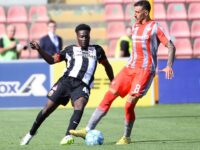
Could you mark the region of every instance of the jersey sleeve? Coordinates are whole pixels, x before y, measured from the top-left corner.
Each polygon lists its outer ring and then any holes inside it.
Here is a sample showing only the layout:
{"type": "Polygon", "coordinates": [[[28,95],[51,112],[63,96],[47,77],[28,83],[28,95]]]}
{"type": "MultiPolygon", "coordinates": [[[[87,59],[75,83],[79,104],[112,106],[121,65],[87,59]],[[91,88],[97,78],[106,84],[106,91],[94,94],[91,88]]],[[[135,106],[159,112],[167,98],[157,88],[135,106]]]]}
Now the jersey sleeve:
{"type": "Polygon", "coordinates": [[[99,63],[103,63],[104,60],[108,60],[107,59],[105,52],[101,46],[97,45],[96,44],[97,54],[97,59],[99,63]]]}
{"type": "Polygon", "coordinates": [[[157,30],[157,36],[161,43],[165,46],[166,46],[166,44],[170,41],[170,37],[168,33],[162,28],[164,27],[161,27],[158,23],[157,30]]]}
{"type": "Polygon", "coordinates": [[[64,49],[60,51],[59,56],[60,54],[60,61],[62,61],[66,59],[66,55],[69,51],[69,47],[65,47],[64,49]]]}

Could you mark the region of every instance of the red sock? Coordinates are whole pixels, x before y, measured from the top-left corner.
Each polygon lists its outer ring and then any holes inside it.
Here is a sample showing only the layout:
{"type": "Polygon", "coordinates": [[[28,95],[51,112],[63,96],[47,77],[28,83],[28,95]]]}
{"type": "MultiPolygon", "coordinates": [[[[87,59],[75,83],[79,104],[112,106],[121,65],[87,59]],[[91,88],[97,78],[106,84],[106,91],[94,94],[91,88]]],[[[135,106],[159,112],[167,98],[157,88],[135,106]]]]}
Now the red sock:
{"type": "Polygon", "coordinates": [[[130,123],[128,122],[134,122],[135,118],[135,114],[134,109],[135,107],[135,103],[131,102],[126,102],[125,107],[125,116],[126,122],[130,123]]]}
{"type": "Polygon", "coordinates": [[[107,112],[109,109],[112,103],[115,99],[117,96],[115,95],[110,91],[108,91],[105,95],[103,99],[99,105],[99,108],[104,111],[107,112]]]}

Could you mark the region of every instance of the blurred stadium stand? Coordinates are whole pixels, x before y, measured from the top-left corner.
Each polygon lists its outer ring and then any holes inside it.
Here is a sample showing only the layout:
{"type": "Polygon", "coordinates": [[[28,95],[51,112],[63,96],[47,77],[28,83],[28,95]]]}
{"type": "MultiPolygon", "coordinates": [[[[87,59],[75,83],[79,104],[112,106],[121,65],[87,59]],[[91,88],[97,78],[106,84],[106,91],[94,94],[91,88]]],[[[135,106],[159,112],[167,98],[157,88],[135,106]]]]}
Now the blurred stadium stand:
{"type": "Polygon", "coordinates": [[[158,13],[154,13],[154,19],[159,20],[165,20],[166,18],[166,11],[165,7],[163,3],[155,3],[154,6],[154,11],[156,12],[160,12],[158,13]]]}
{"type": "Polygon", "coordinates": [[[176,49],[176,58],[182,58],[180,59],[187,58],[192,58],[193,55],[191,42],[189,38],[176,38],[174,42],[176,49]]]}
{"type": "Polygon", "coordinates": [[[29,13],[28,11],[28,16],[29,22],[47,22],[49,19],[47,9],[45,5],[40,5],[36,6],[30,6],[29,13]]]}
{"type": "Polygon", "coordinates": [[[170,28],[170,35],[176,38],[177,37],[190,37],[190,31],[188,23],[186,20],[182,21],[173,20],[171,23],[170,28]]]}
{"type": "Polygon", "coordinates": [[[46,23],[36,22],[37,23],[33,23],[30,27],[29,34],[29,40],[39,40],[39,38],[47,34],[47,24],[46,23]]]}
{"type": "Polygon", "coordinates": [[[0,35],[1,35],[5,34],[6,30],[5,25],[4,23],[0,23],[0,35]]]}
{"type": "Polygon", "coordinates": [[[7,14],[7,23],[27,23],[28,21],[27,12],[25,6],[19,5],[13,5],[12,7],[11,5],[8,9],[7,14]]]}
{"type": "Polygon", "coordinates": [[[0,23],[5,23],[6,21],[6,16],[4,7],[0,6],[0,23]]]}
{"type": "Polygon", "coordinates": [[[200,58],[200,38],[196,38],[194,41],[193,48],[193,56],[196,58],[200,58]]]}
{"type": "MultiPolygon", "coordinates": [[[[103,46],[108,56],[113,57],[116,41],[121,35],[125,33],[125,29],[126,25],[131,25],[134,21],[132,16],[134,9],[131,3],[133,0],[82,0],[84,1],[76,0],[36,0],[32,1],[28,0],[8,0],[5,2],[0,1],[0,35],[5,33],[5,28],[8,23],[13,23],[17,25],[17,30],[21,29],[20,32],[17,31],[16,35],[22,43],[26,43],[32,39],[39,40],[40,37],[46,33],[46,22],[50,19],[57,21],[57,33],[64,38],[64,46],[76,42],[76,38],[74,30],[75,26],[80,23],[87,23],[92,27],[91,38],[91,43],[97,43],[103,46]]],[[[162,25],[166,32],[169,32],[177,47],[177,58],[184,58],[199,57],[199,53],[200,23],[200,0],[154,0],[154,18],[158,23],[162,25]],[[185,50],[186,46],[189,47],[187,51],[185,50]]],[[[158,52],[158,59],[166,59],[168,54],[167,50],[164,46],[160,46],[158,52]]],[[[33,52],[23,51],[21,58],[37,58],[38,56],[37,52],[33,52]]]]}
{"type": "Polygon", "coordinates": [[[187,19],[187,14],[186,7],[184,3],[169,3],[167,9],[167,19],[170,20],[174,20],[187,19]]]}
{"type": "Polygon", "coordinates": [[[104,11],[105,15],[105,20],[108,21],[124,21],[125,18],[123,9],[121,4],[108,4],[106,5],[105,6],[105,13],[104,11]]]}
{"type": "Polygon", "coordinates": [[[199,3],[193,3],[193,2],[189,4],[188,11],[188,19],[192,20],[193,19],[200,19],[200,14],[199,16],[200,12],[200,0],[199,3]]]}

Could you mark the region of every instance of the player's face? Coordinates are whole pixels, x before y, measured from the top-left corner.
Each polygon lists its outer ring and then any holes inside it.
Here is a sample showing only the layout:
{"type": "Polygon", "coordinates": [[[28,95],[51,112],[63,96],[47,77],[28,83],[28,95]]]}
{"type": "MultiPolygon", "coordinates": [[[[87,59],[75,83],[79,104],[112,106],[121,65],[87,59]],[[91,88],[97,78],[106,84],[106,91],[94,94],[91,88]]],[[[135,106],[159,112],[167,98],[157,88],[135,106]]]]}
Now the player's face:
{"type": "Polygon", "coordinates": [[[134,11],[134,15],[136,23],[138,23],[142,24],[142,22],[146,19],[148,15],[148,11],[142,8],[144,7],[141,6],[137,6],[133,9],[136,9],[134,11]]]}
{"type": "Polygon", "coordinates": [[[89,46],[90,40],[90,31],[85,30],[81,30],[77,32],[77,37],[78,43],[80,47],[85,48],[89,46]]]}

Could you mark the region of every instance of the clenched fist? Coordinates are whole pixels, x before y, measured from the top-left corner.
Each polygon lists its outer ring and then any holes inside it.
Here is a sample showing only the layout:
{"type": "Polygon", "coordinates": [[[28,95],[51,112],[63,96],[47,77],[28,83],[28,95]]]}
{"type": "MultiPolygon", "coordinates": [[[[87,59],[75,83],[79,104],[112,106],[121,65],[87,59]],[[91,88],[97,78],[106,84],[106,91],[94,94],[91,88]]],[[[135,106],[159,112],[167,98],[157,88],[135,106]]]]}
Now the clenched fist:
{"type": "Polygon", "coordinates": [[[40,48],[39,44],[35,41],[31,41],[30,43],[30,47],[35,50],[39,50],[40,48]]]}

